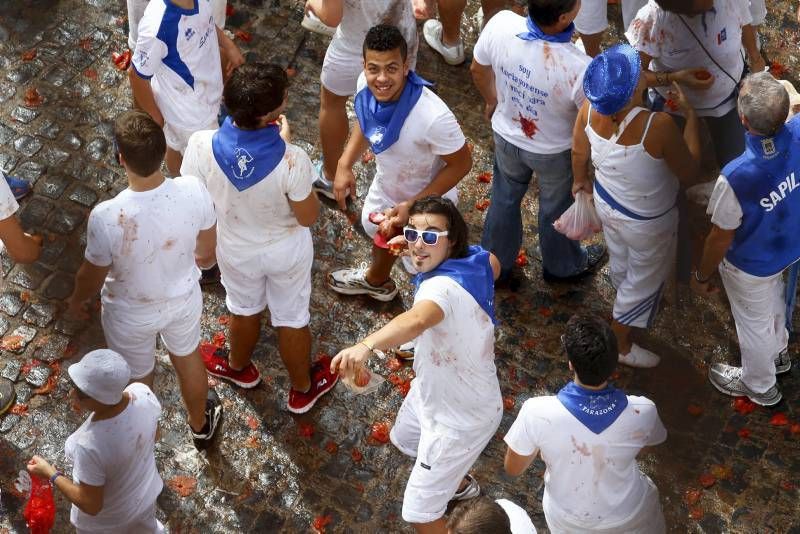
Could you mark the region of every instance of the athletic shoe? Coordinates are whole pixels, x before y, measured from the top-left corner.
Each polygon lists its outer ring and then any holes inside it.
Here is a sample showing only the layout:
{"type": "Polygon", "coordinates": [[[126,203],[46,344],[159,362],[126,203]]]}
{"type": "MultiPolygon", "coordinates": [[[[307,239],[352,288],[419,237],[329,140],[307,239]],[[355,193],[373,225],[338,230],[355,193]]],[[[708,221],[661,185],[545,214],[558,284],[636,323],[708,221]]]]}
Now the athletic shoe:
{"type": "Polygon", "coordinates": [[[332,37],[336,31],[336,27],[332,27],[325,24],[311,11],[307,11],[301,23],[302,27],[307,30],[328,37],[332,37]]]}
{"type": "Polygon", "coordinates": [[[304,393],[296,390],[290,387],[287,405],[287,409],[291,412],[297,414],[305,413],[309,411],[320,397],[332,389],[335,385],[339,378],[338,374],[330,372],[330,358],[326,357],[322,357],[311,365],[310,373],[311,383],[309,391],[304,393]]]}
{"type": "Polygon", "coordinates": [[[23,179],[11,176],[5,176],[6,180],[11,190],[13,195],[16,200],[20,200],[26,196],[31,192],[31,186],[29,182],[23,179]]]}
{"type": "Polygon", "coordinates": [[[359,268],[344,269],[331,272],[328,276],[328,285],[334,291],[341,294],[350,295],[354,295],[365,294],[377,300],[385,302],[390,301],[397,295],[398,290],[394,281],[390,279],[379,286],[374,286],[368,283],[366,279],[366,273],[368,269],[367,263],[362,263],[359,268]]]}
{"type": "Polygon", "coordinates": [[[235,370],[230,367],[226,352],[221,349],[218,348],[212,353],[201,352],[206,369],[208,373],[213,376],[225,379],[243,388],[254,388],[261,380],[259,372],[252,362],[247,365],[243,370],[235,370]]]}
{"type": "Polygon", "coordinates": [[[204,450],[208,448],[218,427],[223,412],[223,408],[219,400],[219,398],[215,390],[210,388],[207,396],[205,413],[206,419],[205,425],[201,431],[197,432],[190,428],[195,448],[199,450],[204,450]]]}
{"type": "Polygon", "coordinates": [[[463,42],[460,38],[457,45],[451,46],[445,45],[442,41],[443,28],[441,22],[435,19],[429,19],[424,24],[423,29],[423,33],[425,40],[431,48],[440,54],[443,58],[445,62],[451,65],[459,65],[465,61],[464,48],[463,42]]]}
{"type": "Polygon", "coordinates": [[[220,272],[218,266],[214,265],[213,267],[206,269],[201,270],[201,277],[199,282],[201,286],[216,284],[220,281],[220,272]]]}
{"type": "Polygon", "coordinates": [[[0,415],[6,412],[13,404],[16,397],[14,385],[10,380],[4,379],[0,379],[0,415]]]}
{"type": "Polygon", "coordinates": [[[651,368],[657,366],[660,361],[660,357],[652,352],[641,347],[634,343],[632,344],[630,352],[627,354],[618,354],[618,362],[631,367],[640,368],[651,368]]]}
{"type": "Polygon", "coordinates": [[[335,197],[333,189],[333,182],[324,177],[323,164],[321,161],[316,164],[316,176],[312,184],[312,190],[334,201],[335,197]]]}
{"type": "Polygon", "coordinates": [[[415,339],[402,345],[394,350],[394,356],[401,361],[406,362],[413,362],[415,357],[415,339]]]}
{"type": "MultiPolygon", "coordinates": [[[[543,268],[543,279],[547,282],[569,282],[579,280],[591,274],[593,274],[606,256],[606,247],[602,244],[591,244],[586,246],[587,256],[587,269],[574,275],[563,277],[554,275],[543,268]]],[[[534,256],[537,254],[534,251],[534,256]]]]}
{"type": "Polygon", "coordinates": [[[774,361],[776,369],[776,374],[780,374],[788,372],[791,368],[791,360],[786,349],[782,351],[774,361]]]}
{"type": "Polygon", "coordinates": [[[467,479],[468,483],[462,490],[455,493],[451,499],[451,501],[457,501],[466,500],[478,497],[480,494],[480,487],[475,478],[468,474],[464,477],[467,479]]]}
{"type": "Polygon", "coordinates": [[[734,397],[745,396],[749,398],[752,402],[761,406],[773,406],[779,403],[782,399],[782,395],[775,385],[762,393],[756,393],[749,389],[741,380],[742,368],[732,366],[725,364],[718,363],[712,365],[709,369],[708,377],[713,386],[720,392],[734,397]]]}

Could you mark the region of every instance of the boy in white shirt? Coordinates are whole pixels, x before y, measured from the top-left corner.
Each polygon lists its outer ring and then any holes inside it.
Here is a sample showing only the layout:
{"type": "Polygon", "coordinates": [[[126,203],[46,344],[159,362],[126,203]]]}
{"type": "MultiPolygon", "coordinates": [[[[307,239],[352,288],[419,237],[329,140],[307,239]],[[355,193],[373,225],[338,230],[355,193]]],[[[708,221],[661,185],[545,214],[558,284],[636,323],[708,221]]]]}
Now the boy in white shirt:
{"type": "MultiPolygon", "coordinates": [[[[138,25],[150,0],[127,0],[127,11],[129,32],[128,33],[128,45],[129,49],[134,50],[138,37],[138,25]]],[[[219,28],[224,30],[226,18],[226,10],[227,4],[226,0],[212,0],[214,21],[219,28]]]]}
{"type": "Polygon", "coordinates": [[[399,29],[407,43],[409,67],[413,70],[415,66],[418,44],[416,25],[410,0],[310,0],[306,5],[322,22],[336,31],[327,49],[322,68],[319,119],[320,142],[323,157],[314,186],[315,191],[333,199],[333,181],[335,177],[337,164],[342,154],[347,138],[349,125],[346,110],[346,101],[357,92],[357,81],[363,69],[363,58],[362,47],[366,33],[373,26],[380,23],[393,25],[399,29]]]}
{"type": "Polygon", "coordinates": [[[288,124],[282,114],[287,102],[288,75],[277,64],[253,63],[238,68],[225,85],[223,97],[230,115],[218,131],[200,131],[191,137],[181,169],[182,174],[197,176],[209,189],[218,214],[218,242],[217,257],[226,293],[226,304],[232,315],[229,338],[231,349],[229,356],[219,353],[203,355],[208,372],[246,388],[254,387],[260,380],[259,372],[251,362],[252,353],[259,338],[263,312],[268,306],[273,327],[277,330],[278,350],[291,380],[287,406],[294,413],[303,413],[311,409],[316,400],[335,385],[338,376],[329,372],[329,362],[310,363],[311,340],[309,307],[313,248],[309,227],[318,217],[319,202],[312,189],[313,167],[307,153],[290,143],[288,124]]]}
{"type": "Polygon", "coordinates": [[[499,283],[513,285],[511,274],[524,237],[520,207],[535,171],[539,184],[538,233],[545,281],[568,279],[591,272],[605,254],[603,245],[591,245],[585,248],[554,229],[553,224],[574,201],[571,193],[572,171],[571,157],[572,131],[577,113],[584,101],[583,72],[591,59],[572,45],[573,24],[580,2],[576,1],[554,3],[546,0],[529,0],[528,17],[523,17],[511,11],[502,11],[489,21],[476,43],[471,69],[474,82],[485,101],[485,116],[491,120],[495,143],[491,203],[487,213],[481,245],[499,257],[502,267],[499,283]]]}
{"type": "MultiPolygon", "coordinates": [[[[376,159],[376,174],[364,201],[361,222],[367,234],[374,239],[379,232],[378,241],[391,239],[408,220],[408,210],[414,200],[431,195],[444,195],[453,200],[457,199],[456,185],[471,169],[472,159],[463,134],[453,114],[442,100],[426,87],[429,83],[409,69],[406,40],[395,26],[379,25],[368,30],[363,47],[365,83],[361,83],[355,102],[357,120],[353,126],[347,146],[338,164],[333,193],[342,210],[346,210],[346,197],[355,198],[356,186],[352,168],[367,148],[371,147],[376,159]],[[371,214],[381,214],[385,219],[377,224],[371,214]]],[[[397,293],[397,287],[390,275],[396,257],[379,243],[372,248],[372,263],[359,268],[334,271],[328,276],[329,287],[339,293],[349,295],[366,294],[379,301],[390,301],[397,293]]]]}
{"type": "Polygon", "coordinates": [[[70,520],[78,532],[163,533],[165,528],[155,517],[156,499],[164,486],[156,467],[154,448],[162,406],[146,384],[135,382],[129,385],[130,371],[124,359],[114,351],[102,349],[91,352],[67,369],[73,385],[70,395],[72,402],[91,414],[67,440],[63,448],[67,458],[73,462],[72,481],[38,455],[26,465],[29,472],[50,481],[72,504],[70,520]]]}
{"type": "Polygon", "coordinates": [[[138,106],[149,114],[164,130],[168,145],[166,163],[169,173],[177,174],[188,139],[195,131],[216,128],[223,83],[223,75],[228,76],[232,70],[245,62],[236,46],[215,23],[213,0],[160,0],[148,4],[138,26],[138,36],[129,72],[129,77],[134,98],[138,106]]]}
{"type": "Polygon", "coordinates": [[[548,526],[553,534],[583,532],[659,534],[666,531],[656,486],[637,468],[636,457],[642,448],[662,443],[667,435],[652,401],[644,397],[629,396],[607,383],[617,364],[618,352],[615,334],[605,322],[588,316],[572,316],[561,339],[575,378],[554,396],[535,397],[526,401],[504,439],[508,447],[505,460],[505,472],[516,477],[526,470],[539,453],[546,465],[544,494],[542,504],[548,526]]]}
{"type": "Polygon", "coordinates": [[[107,345],[126,359],[131,370],[131,378],[153,387],[156,335],[160,336],[175,369],[188,415],[189,424],[196,448],[204,448],[209,445],[222,414],[222,408],[213,390],[209,390],[206,371],[199,353],[202,298],[198,282],[200,269],[214,265],[216,237],[214,206],[207,189],[194,177],[166,178],[159,172],[166,148],[163,130],[149,115],[138,110],[121,114],[115,122],[114,136],[119,152],[119,162],[126,170],[129,186],[112,199],[99,203],[91,212],[88,220],[85,259],[77,273],[73,292],[69,299],[69,308],[74,317],[87,317],[86,303],[101,290],[101,318],[107,345]]]}

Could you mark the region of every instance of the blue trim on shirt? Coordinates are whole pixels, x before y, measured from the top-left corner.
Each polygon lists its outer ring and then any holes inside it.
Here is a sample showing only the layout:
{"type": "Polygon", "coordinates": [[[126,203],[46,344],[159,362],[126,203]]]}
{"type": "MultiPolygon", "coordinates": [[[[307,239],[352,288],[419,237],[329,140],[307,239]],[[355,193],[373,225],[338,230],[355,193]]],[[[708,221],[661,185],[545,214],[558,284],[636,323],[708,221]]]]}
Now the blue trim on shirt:
{"type": "Polygon", "coordinates": [[[167,47],[167,55],[163,58],[162,63],[171,69],[194,90],[194,78],[185,62],[181,59],[177,46],[179,35],[179,24],[182,16],[187,16],[196,15],[199,11],[199,5],[195,2],[195,8],[191,10],[184,9],[174,5],[168,0],[164,0],[166,6],[156,38],[162,41],[167,47]]]}
{"type": "Polygon", "coordinates": [[[133,62],[131,62],[131,66],[139,77],[145,80],[150,80],[152,77],[152,75],[145,75],[138,70],[133,62]]]}

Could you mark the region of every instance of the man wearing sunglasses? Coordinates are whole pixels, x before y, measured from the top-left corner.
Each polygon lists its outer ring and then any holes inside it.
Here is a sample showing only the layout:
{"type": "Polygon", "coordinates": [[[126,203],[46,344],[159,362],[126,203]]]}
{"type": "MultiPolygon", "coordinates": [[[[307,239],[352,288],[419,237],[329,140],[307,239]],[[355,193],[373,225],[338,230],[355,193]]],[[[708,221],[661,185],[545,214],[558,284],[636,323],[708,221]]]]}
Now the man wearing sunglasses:
{"type": "Polygon", "coordinates": [[[371,147],[376,159],[376,174],[364,201],[361,218],[365,232],[376,240],[370,265],[364,264],[360,268],[336,270],[329,275],[329,287],[339,293],[349,295],[366,294],[377,300],[390,301],[397,295],[397,287],[389,275],[396,258],[385,247],[385,240],[395,236],[407,221],[409,206],[417,199],[430,195],[445,195],[453,200],[457,198],[456,185],[471,169],[472,159],[463,134],[453,114],[442,100],[426,87],[431,84],[410,71],[406,40],[396,26],[378,25],[368,30],[363,47],[365,81],[359,79],[359,91],[355,99],[356,120],[344,153],[338,163],[334,185],[334,195],[341,209],[346,210],[346,198],[356,199],[356,184],[352,168],[366,150],[371,147]],[[379,222],[370,214],[379,214],[384,220],[379,222]]]}
{"type": "Polygon", "coordinates": [[[413,307],[354,346],[342,350],[331,362],[331,371],[353,376],[376,349],[385,350],[416,339],[414,369],[416,376],[400,409],[390,435],[391,441],[401,452],[416,459],[405,490],[402,512],[403,519],[413,524],[417,532],[446,533],[444,514],[449,501],[473,498],[480,494],[478,483],[468,472],[499,426],[503,408],[494,360],[494,282],[500,270],[498,259],[478,246],[468,246],[468,228],[454,204],[446,198],[432,196],[415,201],[410,208],[408,225],[394,241],[407,240],[410,258],[419,273],[414,280],[416,290],[413,307]]]}

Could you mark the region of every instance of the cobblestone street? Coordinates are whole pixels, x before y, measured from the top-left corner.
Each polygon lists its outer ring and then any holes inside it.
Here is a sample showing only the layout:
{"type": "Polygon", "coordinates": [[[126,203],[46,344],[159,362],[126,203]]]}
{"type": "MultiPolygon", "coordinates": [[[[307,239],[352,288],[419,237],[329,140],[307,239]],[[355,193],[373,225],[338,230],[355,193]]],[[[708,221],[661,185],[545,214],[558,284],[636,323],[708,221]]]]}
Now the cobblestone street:
{"type": "MultiPolygon", "coordinates": [[[[88,351],[104,345],[97,312],[89,324],[75,324],[61,319],[62,301],[71,293],[74,275],[82,259],[87,215],[94,205],[127,187],[122,170],[112,159],[112,119],[132,104],[126,74],[118,70],[110,56],[127,48],[124,2],[115,0],[5,0],[0,3],[0,168],[35,185],[17,213],[26,231],[45,236],[41,260],[29,266],[15,265],[5,253],[0,258],[0,376],[15,382],[18,402],[0,421],[0,532],[27,532],[22,513],[24,500],[14,488],[15,477],[34,453],[43,456],[69,474],[63,451],[64,440],[85,418],[69,408],[67,366],[88,351]]],[[[293,417],[285,408],[289,382],[277,352],[276,339],[267,319],[255,359],[265,381],[248,392],[211,379],[226,409],[215,445],[207,454],[197,453],[192,444],[178,387],[166,353],[159,349],[155,388],[164,410],[155,456],[165,487],[158,501],[158,518],[173,532],[412,532],[400,517],[403,492],[412,463],[391,445],[371,437],[372,424],[393,421],[412,371],[409,364],[398,369],[387,360],[372,359],[372,368],[388,379],[377,392],[359,397],[340,384],[308,414],[293,417]]],[[[655,328],[637,339],[662,356],[662,365],[650,371],[619,367],[616,385],[654,400],[670,436],[667,442],[641,454],[641,467],[658,486],[670,532],[739,533],[768,532],[800,534],[800,361],[797,343],[789,347],[796,368],[778,379],[784,399],[775,409],[756,408],[752,413],[716,392],[705,377],[708,364],[720,361],[738,363],[736,333],[724,295],[702,302],[681,286],[668,292],[655,328]]],[[[545,284],[536,257],[536,186],[524,201],[526,228],[523,285],[517,293],[497,292],[497,365],[507,409],[498,432],[473,470],[485,494],[510,499],[528,510],[539,532],[547,532],[541,505],[544,465],[540,460],[518,480],[503,474],[504,436],[526,398],[555,392],[571,378],[558,339],[569,316],[581,310],[609,319],[614,295],[606,268],[575,284],[545,284]]],[[[318,158],[319,75],[328,39],[301,30],[302,2],[291,0],[236,0],[229,4],[227,26],[248,58],[272,61],[290,69],[291,86],[287,113],[296,143],[318,158]]],[[[315,339],[313,354],[335,354],[411,305],[413,287],[402,268],[394,269],[401,296],[385,305],[363,297],[345,299],[329,291],[324,278],[330,270],[368,260],[370,242],[348,217],[326,199],[316,226],[311,328],[315,339]]],[[[468,65],[449,67],[421,41],[418,64],[420,74],[436,83],[435,90],[453,110],[474,148],[474,168],[460,185],[460,205],[477,243],[485,213],[478,207],[491,188],[476,177],[491,170],[491,128],[482,115],[482,101],[471,80],[468,65]]],[[[766,60],[778,61],[794,84],[800,71],[800,29],[794,20],[797,2],[769,1],[770,14],[763,35],[766,60]]],[[[204,288],[203,341],[223,343],[228,319],[221,285],[204,288]]],[[[56,492],[56,532],[71,532],[68,502],[56,492]]],[[[361,200],[374,171],[374,161],[357,166],[361,200]]],[[[470,0],[466,13],[469,50],[477,37],[472,18],[480,4],[470,0]]]]}

